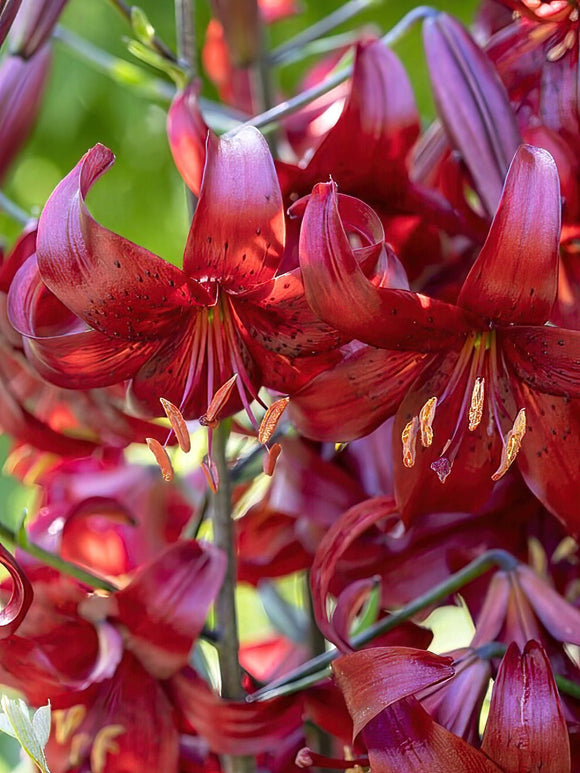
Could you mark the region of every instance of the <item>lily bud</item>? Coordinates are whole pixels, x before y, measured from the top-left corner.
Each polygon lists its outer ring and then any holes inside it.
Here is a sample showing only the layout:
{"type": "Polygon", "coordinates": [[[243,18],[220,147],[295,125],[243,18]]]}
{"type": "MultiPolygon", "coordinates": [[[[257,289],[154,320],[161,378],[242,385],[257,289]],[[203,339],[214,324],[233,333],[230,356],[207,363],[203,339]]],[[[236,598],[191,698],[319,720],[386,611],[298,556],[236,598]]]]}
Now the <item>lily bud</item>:
{"type": "Polygon", "coordinates": [[[67,0],[23,0],[11,30],[11,52],[27,59],[31,58],[49,39],[67,0]]]}

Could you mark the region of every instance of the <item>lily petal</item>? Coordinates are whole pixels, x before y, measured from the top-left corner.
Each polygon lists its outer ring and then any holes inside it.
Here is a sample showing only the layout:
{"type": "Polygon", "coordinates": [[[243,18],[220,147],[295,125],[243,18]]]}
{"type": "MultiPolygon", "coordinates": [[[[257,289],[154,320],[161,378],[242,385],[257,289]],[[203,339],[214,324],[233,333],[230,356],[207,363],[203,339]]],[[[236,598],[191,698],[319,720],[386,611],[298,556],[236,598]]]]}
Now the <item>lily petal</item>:
{"type": "Polygon", "coordinates": [[[524,145],[519,148],[509,169],[500,203],[486,241],[463,286],[458,299],[458,305],[497,322],[524,324],[543,324],[548,318],[556,298],[558,277],[558,256],[560,229],[560,192],[557,168],[550,153],[542,149],[524,145]]]}
{"type": "Polygon", "coordinates": [[[571,764],[568,734],[549,660],[542,647],[535,640],[529,640],[521,654],[515,642],[510,645],[500,665],[494,686],[488,719],[481,747],[502,769],[509,771],[535,771],[548,770],[552,773],[569,773],[571,764]]]}
{"type": "Polygon", "coordinates": [[[200,111],[198,101],[201,83],[196,80],[190,84],[174,98],[168,112],[167,123],[167,132],[171,150],[176,166],[189,188],[195,195],[199,197],[206,154],[206,138],[209,130],[200,111]]]}
{"type": "Polygon", "coordinates": [[[39,220],[37,242],[37,254],[39,270],[45,284],[73,313],[104,334],[132,340],[155,337],[162,331],[177,324],[182,315],[195,305],[212,305],[214,301],[202,288],[189,280],[181,270],[145,249],[99,225],[90,215],[85,204],[85,198],[93,183],[113,164],[114,157],[111,151],[102,145],[95,145],[51,194],[39,220]]]}
{"type": "Polygon", "coordinates": [[[207,154],[199,201],[189,234],[184,255],[184,271],[200,283],[217,282],[230,293],[234,294],[254,287],[273,278],[281,260],[285,236],[283,203],[271,155],[267,143],[260,133],[252,127],[246,127],[230,138],[218,138],[209,133],[207,141],[207,154]]]}
{"type": "Polygon", "coordinates": [[[0,543],[0,562],[10,575],[12,586],[10,597],[0,612],[0,640],[10,636],[16,631],[24,619],[33,599],[33,592],[32,585],[12,554],[0,543]]]}
{"type": "Polygon", "coordinates": [[[138,570],[128,586],[109,598],[111,615],[127,628],[131,649],[146,667],[149,673],[159,678],[167,678],[186,664],[189,653],[205,622],[209,608],[218,592],[225,574],[226,560],[222,551],[209,543],[200,543],[193,541],[184,541],[175,544],[166,550],[154,561],[138,570]]]}
{"type": "MultiPolygon", "coordinates": [[[[316,185],[307,204],[300,235],[300,259],[307,300],[317,315],[344,334],[372,345],[392,349],[431,351],[459,347],[474,324],[461,308],[406,290],[377,287],[364,275],[350,245],[340,214],[335,184],[330,183],[316,185]]],[[[363,234],[378,217],[366,204],[352,200],[351,211],[357,213],[357,220],[348,224],[358,226],[363,234]]]]}
{"type": "Polygon", "coordinates": [[[374,773],[422,773],[427,770],[431,773],[501,773],[501,769],[482,752],[476,749],[435,722],[421,706],[413,696],[401,700],[386,709],[366,726],[361,736],[367,747],[371,768],[374,773]]]}
{"type": "Polygon", "coordinates": [[[451,678],[454,673],[452,658],[439,656],[429,652],[408,647],[374,647],[341,657],[332,664],[333,674],[345,698],[347,707],[353,719],[353,741],[361,733],[370,721],[379,715],[386,707],[427,687],[451,678]]]}
{"type": "Polygon", "coordinates": [[[521,140],[515,117],[505,89],[495,69],[484,53],[461,24],[447,14],[440,13],[426,20],[424,27],[425,48],[435,99],[439,114],[454,146],[459,150],[471,174],[477,191],[489,215],[493,215],[499,200],[507,168],[521,140]]]}
{"type": "Polygon", "coordinates": [[[347,442],[367,434],[393,415],[404,396],[423,368],[428,355],[414,352],[396,352],[358,345],[351,350],[338,365],[321,373],[292,395],[289,410],[292,421],[302,435],[315,439],[334,442],[347,442]]]}
{"type": "Polygon", "coordinates": [[[576,398],[580,397],[580,331],[563,329],[551,326],[513,326],[498,331],[503,354],[510,368],[514,371],[518,379],[524,382],[535,391],[550,394],[576,398]]]}

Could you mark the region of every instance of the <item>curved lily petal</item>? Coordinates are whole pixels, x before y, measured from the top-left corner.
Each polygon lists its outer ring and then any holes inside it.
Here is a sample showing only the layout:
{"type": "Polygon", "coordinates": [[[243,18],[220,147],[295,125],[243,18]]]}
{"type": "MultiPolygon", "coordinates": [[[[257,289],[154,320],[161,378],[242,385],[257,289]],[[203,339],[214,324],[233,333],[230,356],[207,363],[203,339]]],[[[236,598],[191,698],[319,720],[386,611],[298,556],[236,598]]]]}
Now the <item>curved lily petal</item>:
{"type": "Polygon", "coordinates": [[[390,706],[368,724],[362,732],[362,738],[367,747],[371,770],[375,773],[417,773],[425,771],[432,773],[501,773],[501,769],[482,752],[476,749],[435,722],[412,695],[390,706]]]}
{"type": "Polygon", "coordinates": [[[502,769],[510,771],[535,770],[549,770],[553,773],[568,773],[571,764],[569,738],[549,660],[542,647],[535,640],[529,640],[521,654],[516,643],[510,645],[500,665],[494,685],[488,719],[481,747],[502,769]]]}
{"type": "Polygon", "coordinates": [[[549,326],[527,326],[523,327],[508,327],[498,332],[502,340],[502,350],[510,368],[514,370],[518,379],[522,380],[532,389],[543,393],[576,398],[580,397],[580,331],[570,330],[549,326]]]}
{"type": "Polygon", "coordinates": [[[560,230],[560,192],[557,168],[550,154],[545,150],[528,146],[520,146],[509,169],[502,197],[485,243],[463,286],[458,299],[458,305],[498,322],[524,324],[543,324],[548,318],[556,298],[558,277],[558,254],[560,230]]]}
{"type": "Polygon", "coordinates": [[[290,415],[293,423],[303,435],[314,439],[336,442],[346,442],[366,435],[395,413],[400,402],[423,368],[428,355],[414,352],[396,352],[359,345],[346,355],[344,359],[332,369],[323,372],[314,378],[292,396],[289,406],[290,415]]]}
{"type": "Polygon", "coordinates": [[[580,535],[580,522],[577,495],[578,460],[580,452],[580,435],[578,428],[580,421],[580,401],[534,391],[522,382],[517,389],[519,399],[526,408],[527,429],[518,458],[518,466],[529,488],[542,503],[563,522],[569,532],[574,535],[580,535]]]}
{"type": "Polygon", "coordinates": [[[425,49],[438,112],[455,147],[459,149],[475,183],[475,187],[489,215],[493,215],[499,200],[506,171],[521,140],[515,117],[505,89],[494,67],[463,26],[449,15],[441,13],[427,19],[424,28],[425,49]]]}
{"type": "Polygon", "coordinates": [[[206,154],[206,138],[209,130],[202,116],[198,103],[200,81],[194,81],[182,91],[177,94],[170,107],[167,118],[167,132],[171,150],[176,166],[189,188],[195,195],[199,197],[206,154]]]}
{"type": "Polygon", "coordinates": [[[109,598],[111,615],[127,628],[130,648],[146,667],[149,673],[160,678],[167,678],[186,664],[189,653],[205,622],[209,608],[218,592],[225,574],[226,560],[222,551],[209,543],[200,543],[193,541],[183,541],[165,550],[159,558],[137,571],[129,585],[109,598]]]}
{"type": "Polygon", "coordinates": [[[310,574],[311,578],[312,599],[314,615],[321,632],[343,652],[351,650],[350,644],[342,637],[328,618],[327,607],[327,598],[337,565],[345,551],[363,533],[378,521],[388,518],[395,524],[399,519],[395,504],[391,497],[377,497],[353,506],[342,515],[332,526],[322,540],[317,550],[310,574]]]}
{"type": "Polygon", "coordinates": [[[174,676],[169,684],[171,696],[187,722],[207,741],[211,750],[221,754],[254,755],[276,749],[280,742],[302,725],[302,697],[293,695],[262,702],[247,703],[242,701],[225,700],[216,695],[206,683],[189,668],[174,676]]]}
{"type": "Polygon", "coordinates": [[[353,719],[353,741],[363,731],[367,724],[376,717],[386,708],[396,702],[430,686],[451,678],[454,674],[452,658],[439,656],[429,652],[408,647],[375,647],[346,655],[335,661],[332,665],[333,674],[345,698],[347,707],[353,719]]]}
{"type": "Polygon", "coordinates": [[[45,206],[38,225],[37,252],[39,271],[48,288],[75,314],[97,330],[107,335],[132,340],[148,339],[177,324],[183,314],[196,305],[211,305],[214,301],[201,287],[192,282],[181,270],[145,249],[99,225],[90,215],[84,201],[91,186],[112,164],[114,159],[112,152],[102,145],[95,145],[56,188],[45,206]]]}
{"type": "MultiPolygon", "coordinates": [[[[365,276],[355,257],[342,222],[338,205],[336,189],[334,183],[323,183],[315,187],[306,207],[300,235],[300,259],[307,300],[317,315],[344,334],[372,345],[393,349],[432,351],[460,346],[467,334],[475,326],[461,308],[405,290],[377,287],[365,276]]],[[[377,216],[364,202],[356,202],[360,229],[365,231],[377,216]]]]}
{"type": "Polygon", "coordinates": [[[4,546],[0,543],[0,562],[10,575],[12,582],[11,596],[0,612],[0,640],[10,636],[16,631],[24,619],[33,599],[33,590],[31,584],[14,557],[4,546]]]}
{"type": "Polygon", "coordinates": [[[273,278],[281,259],[285,236],[283,203],[270,151],[263,136],[254,127],[247,127],[228,140],[208,134],[206,160],[200,197],[188,237],[184,255],[184,272],[203,284],[219,281],[221,287],[234,294],[254,287],[273,278]]]}
{"type": "Polygon", "coordinates": [[[408,76],[399,59],[379,40],[358,44],[349,96],[342,113],[336,124],[329,131],[315,151],[306,167],[291,167],[287,164],[280,166],[282,183],[286,195],[307,193],[315,183],[328,180],[330,174],[342,190],[370,201],[389,199],[395,207],[404,205],[403,191],[409,184],[405,162],[407,155],[419,132],[419,118],[408,76]]]}

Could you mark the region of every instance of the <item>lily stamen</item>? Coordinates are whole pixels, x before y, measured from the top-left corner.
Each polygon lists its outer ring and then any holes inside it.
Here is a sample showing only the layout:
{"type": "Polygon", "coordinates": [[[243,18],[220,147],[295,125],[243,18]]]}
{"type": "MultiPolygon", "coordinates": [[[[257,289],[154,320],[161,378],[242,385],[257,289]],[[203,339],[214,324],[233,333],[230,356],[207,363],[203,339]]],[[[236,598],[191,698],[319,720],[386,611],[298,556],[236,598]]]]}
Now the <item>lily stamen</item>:
{"type": "Polygon", "coordinates": [[[230,397],[238,377],[238,373],[234,373],[215,393],[211,400],[207,410],[205,414],[199,418],[199,423],[204,426],[214,429],[218,426],[219,422],[218,416],[228,401],[230,397]]]}
{"type": "Polygon", "coordinates": [[[285,397],[274,402],[267,410],[260,425],[258,435],[258,439],[261,444],[267,444],[273,435],[280,420],[289,402],[290,397],[285,397]]]}
{"type": "Polygon", "coordinates": [[[174,479],[174,472],[170,458],[166,450],[156,438],[147,437],[146,442],[148,447],[153,454],[160,468],[164,480],[168,482],[174,479]]]}
{"type": "Polygon", "coordinates": [[[416,441],[419,428],[419,420],[417,416],[414,416],[411,421],[407,423],[401,434],[401,438],[403,445],[403,464],[409,468],[413,467],[415,463],[416,453],[416,441]]]}
{"type": "Polygon", "coordinates": [[[504,442],[500,464],[495,473],[491,476],[492,480],[497,481],[505,474],[515,459],[521,447],[521,443],[526,431],[526,419],[525,408],[521,408],[517,415],[512,428],[507,435],[504,442]]]}
{"type": "Polygon", "coordinates": [[[181,450],[187,453],[191,450],[191,441],[185,420],[180,410],[172,403],[164,398],[160,398],[160,401],[166,414],[181,450]]]}
{"type": "Polygon", "coordinates": [[[434,419],[437,403],[437,397],[435,396],[429,399],[423,406],[419,414],[419,419],[421,434],[421,442],[424,447],[428,447],[432,444],[433,436],[432,424],[434,419]]]}
{"type": "Polygon", "coordinates": [[[472,392],[471,402],[469,410],[469,430],[474,431],[479,425],[482,419],[483,413],[485,377],[477,377],[472,392]]]}

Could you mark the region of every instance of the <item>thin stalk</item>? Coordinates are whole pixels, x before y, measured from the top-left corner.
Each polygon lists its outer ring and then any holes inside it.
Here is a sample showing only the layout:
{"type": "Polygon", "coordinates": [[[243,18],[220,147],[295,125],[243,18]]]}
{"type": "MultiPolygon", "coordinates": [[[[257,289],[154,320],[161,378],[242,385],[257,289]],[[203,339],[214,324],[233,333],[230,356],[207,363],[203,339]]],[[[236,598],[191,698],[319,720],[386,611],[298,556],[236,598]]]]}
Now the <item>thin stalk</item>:
{"type": "MultiPolygon", "coordinates": [[[[245,693],[241,685],[242,671],[239,662],[239,642],[235,599],[236,577],[236,561],[234,547],[234,534],[231,501],[231,480],[227,460],[227,443],[229,432],[229,423],[222,421],[214,431],[213,438],[213,458],[217,468],[219,479],[219,485],[213,501],[213,527],[215,544],[223,550],[227,557],[227,566],[225,578],[215,603],[215,613],[219,638],[217,644],[218,657],[222,688],[222,697],[226,699],[243,700],[245,693]]],[[[223,762],[228,773],[253,773],[256,764],[251,757],[224,755],[223,762]]]]}
{"type": "Polygon", "coordinates": [[[0,210],[2,211],[14,220],[24,226],[28,224],[33,219],[31,215],[21,208],[10,199],[0,190],[0,210]]]}
{"type": "MultiPolygon", "coordinates": [[[[179,64],[178,59],[170,48],[156,35],[154,35],[150,42],[151,47],[161,56],[174,64],[179,64]]],[[[132,22],[132,6],[122,0],[109,0],[112,4],[131,25],[132,22]]]]}
{"type": "Polygon", "coordinates": [[[340,25],[373,6],[379,4],[382,0],[351,0],[328,15],[272,51],[269,57],[270,65],[278,64],[293,56],[294,52],[301,49],[326,35],[340,25]]]}
{"type": "MultiPolygon", "coordinates": [[[[370,642],[376,637],[389,631],[411,618],[419,612],[455,592],[493,567],[498,566],[507,571],[512,571],[518,564],[518,560],[505,551],[501,550],[492,550],[483,554],[436,586],[393,613],[389,617],[381,619],[361,633],[353,636],[350,642],[353,648],[357,649],[370,642]]],[[[315,684],[330,673],[329,664],[342,654],[334,647],[290,672],[282,678],[271,683],[246,698],[248,702],[267,700],[284,695],[291,694],[305,687],[315,684]]]]}
{"type": "MultiPolygon", "coordinates": [[[[186,63],[189,79],[193,79],[197,73],[197,57],[195,27],[194,16],[194,0],[175,0],[175,19],[178,57],[186,63]]],[[[191,220],[196,209],[198,199],[196,195],[185,185],[185,191],[187,206],[189,217],[191,220]]]]}
{"type": "MultiPolygon", "coordinates": [[[[323,82],[302,92],[296,96],[250,119],[244,124],[262,128],[274,123],[291,114],[328,92],[345,81],[352,75],[354,65],[349,65],[326,78],[323,82]]],[[[405,15],[382,39],[384,45],[392,45],[412,28],[418,22],[437,13],[433,8],[426,6],[419,6],[405,15]]],[[[229,134],[236,133],[233,129],[229,134]]]]}

